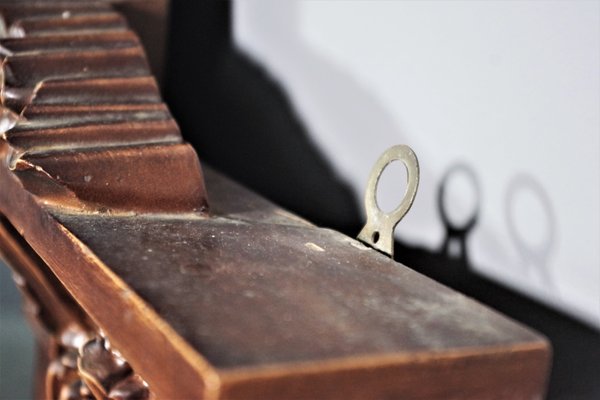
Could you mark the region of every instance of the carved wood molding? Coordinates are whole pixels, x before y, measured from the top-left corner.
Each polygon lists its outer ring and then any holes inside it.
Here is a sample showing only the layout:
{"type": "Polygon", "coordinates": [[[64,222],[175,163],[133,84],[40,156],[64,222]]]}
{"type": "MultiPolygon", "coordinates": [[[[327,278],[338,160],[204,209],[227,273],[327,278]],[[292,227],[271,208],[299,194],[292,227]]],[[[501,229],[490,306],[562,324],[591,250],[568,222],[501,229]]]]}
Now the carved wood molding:
{"type": "Polygon", "coordinates": [[[0,116],[1,137],[7,145],[2,152],[4,161],[26,189],[44,203],[81,212],[120,213],[205,213],[208,205],[200,164],[193,149],[183,141],[177,125],[160,97],[156,83],[150,72],[144,51],[136,34],[130,30],[124,17],[107,3],[34,3],[0,5],[1,24],[0,55],[1,59],[0,98],[2,109],[0,116]]]}
{"type": "Polygon", "coordinates": [[[55,356],[48,367],[46,379],[46,393],[51,399],[66,400],[145,400],[153,398],[147,384],[140,376],[135,373],[125,359],[115,350],[111,348],[107,339],[100,335],[95,335],[88,332],[75,330],[64,332],[54,350],[55,356]]]}
{"type": "MultiPolygon", "coordinates": [[[[144,51],[137,36],[128,26],[126,20],[107,3],[50,3],[22,2],[0,5],[0,131],[3,163],[26,189],[42,204],[84,213],[205,213],[208,205],[202,175],[195,151],[182,140],[177,124],[161,99],[155,79],[151,75],[144,51]]],[[[43,262],[13,230],[9,222],[4,220],[0,228],[0,250],[13,267],[16,282],[24,296],[26,312],[41,342],[47,343],[50,360],[46,375],[45,397],[55,399],[149,399],[151,395],[147,385],[131,368],[69,295],[43,262]]]]}

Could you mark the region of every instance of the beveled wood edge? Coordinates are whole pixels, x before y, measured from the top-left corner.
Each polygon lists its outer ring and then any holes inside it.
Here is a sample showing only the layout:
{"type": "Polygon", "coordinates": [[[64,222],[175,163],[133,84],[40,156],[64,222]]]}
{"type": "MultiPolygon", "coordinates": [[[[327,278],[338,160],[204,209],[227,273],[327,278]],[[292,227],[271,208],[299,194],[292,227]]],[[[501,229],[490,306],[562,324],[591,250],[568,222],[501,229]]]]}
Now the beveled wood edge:
{"type": "Polygon", "coordinates": [[[272,397],[284,387],[291,388],[290,398],[296,398],[299,386],[305,388],[301,393],[308,393],[306,397],[361,400],[367,398],[444,399],[521,399],[544,398],[550,371],[551,349],[547,341],[543,339],[529,344],[499,346],[491,348],[467,348],[441,352],[420,352],[407,355],[396,354],[368,357],[353,357],[322,362],[317,366],[299,364],[288,369],[274,365],[255,371],[243,368],[222,373],[221,400],[255,400],[272,397]],[[458,379],[451,379],[447,382],[434,380],[448,375],[449,371],[462,371],[458,379]],[[369,384],[368,376],[378,376],[377,384],[369,384]],[[513,393],[507,397],[506,390],[513,393]],[[435,395],[425,393],[434,391],[435,395]]]}
{"type": "Polygon", "coordinates": [[[303,374],[316,374],[394,366],[418,362],[428,362],[438,360],[456,360],[465,358],[495,355],[502,355],[512,353],[543,352],[551,356],[551,345],[547,339],[540,337],[539,340],[528,342],[484,347],[484,346],[456,348],[436,351],[419,351],[407,353],[392,353],[344,357],[320,360],[318,366],[313,362],[277,363],[254,367],[246,367],[217,369],[223,384],[231,384],[250,379],[270,379],[303,374]]]}

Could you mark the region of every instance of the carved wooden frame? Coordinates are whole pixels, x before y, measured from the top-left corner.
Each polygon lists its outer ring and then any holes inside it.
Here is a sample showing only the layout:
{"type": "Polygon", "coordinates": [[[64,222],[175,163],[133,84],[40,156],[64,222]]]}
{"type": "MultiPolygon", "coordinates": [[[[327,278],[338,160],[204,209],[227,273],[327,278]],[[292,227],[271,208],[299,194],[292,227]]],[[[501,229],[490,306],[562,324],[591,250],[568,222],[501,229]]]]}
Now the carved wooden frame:
{"type": "Polygon", "coordinates": [[[12,267],[38,331],[39,340],[48,351],[45,384],[38,386],[38,398],[162,398],[246,399],[287,398],[361,399],[366,398],[533,398],[543,396],[551,353],[546,339],[484,307],[420,275],[356,241],[331,230],[319,228],[257,196],[210,169],[202,170],[194,150],[184,142],[150,74],[143,49],[123,16],[106,3],[0,4],[6,34],[21,37],[0,39],[3,49],[2,122],[0,190],[0,252],[12,267]]]}

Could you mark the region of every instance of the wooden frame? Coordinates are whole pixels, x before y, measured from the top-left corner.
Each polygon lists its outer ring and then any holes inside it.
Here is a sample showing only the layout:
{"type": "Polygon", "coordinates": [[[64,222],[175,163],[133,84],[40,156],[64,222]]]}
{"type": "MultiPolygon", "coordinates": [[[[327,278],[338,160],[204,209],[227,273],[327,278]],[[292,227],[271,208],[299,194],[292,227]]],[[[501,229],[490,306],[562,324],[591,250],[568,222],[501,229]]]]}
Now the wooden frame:
{"type": "Polygon", "coordinates": [[[9,51],[4,57],[3,115],[7,128],[0,146],[0,211],[5,217],[0,228],[0,251],[15,271],[38,324],[39,339],[48,352],[45,382],[38,391],[39,398],[186,398],[221,399],[314,398],[343,399],[386,398],[422,399],[427,398],[534,398],[543,396],[550,359],[550,347],[544,338],[342,234],[316,226],[268,202],[210,169],[202,170],[193,149],[183,142],[174,121],[160,100],[141,47],[122,16],[107,5],[0,6],[8,26],[19,26],[26,38],[0,40],[9,51]],[[84,38],[69,17],[78,15],[93,28],[84,38]],[[64,41],[72,28],[78,38],[64,41]],[[38,29],[46,40],[34,41],[38,29]]]}

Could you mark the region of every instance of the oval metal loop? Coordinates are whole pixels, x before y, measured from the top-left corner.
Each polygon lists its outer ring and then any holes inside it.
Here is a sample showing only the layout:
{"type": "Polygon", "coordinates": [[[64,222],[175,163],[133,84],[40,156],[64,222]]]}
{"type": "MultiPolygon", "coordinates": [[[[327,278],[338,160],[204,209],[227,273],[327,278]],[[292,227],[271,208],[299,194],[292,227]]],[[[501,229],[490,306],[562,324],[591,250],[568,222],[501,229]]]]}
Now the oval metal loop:
{"type": "Polygon", "coordinates": [[[397,145],[390,148],[382,154],[373,167],[367,185],[365,196],[365,207],[367,218],[366,224],[359,234],[358,239],[393,258],[393,232],[396,226],[412,206],[416,195],[419,181],[419,167],[417,157],[411,148],[405,145],[397,145]],[[376,189],[383,170],[393,161],[401,161],[407,169],[407,187],[403,198],[399,205],[390,213],[383,212],[378,205],[376,198],[376,189]]]}

